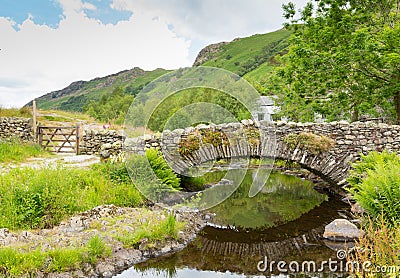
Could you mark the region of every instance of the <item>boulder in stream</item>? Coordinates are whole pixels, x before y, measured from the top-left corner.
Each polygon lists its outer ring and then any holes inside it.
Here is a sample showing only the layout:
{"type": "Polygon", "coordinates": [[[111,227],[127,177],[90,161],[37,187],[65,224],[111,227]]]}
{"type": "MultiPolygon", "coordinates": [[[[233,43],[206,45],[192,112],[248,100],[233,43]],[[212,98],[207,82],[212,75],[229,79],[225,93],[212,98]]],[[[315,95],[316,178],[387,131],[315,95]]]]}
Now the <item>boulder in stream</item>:
{"type": "Polygon", "coordinates": [[[362,230],[358,229],[356,225],[345,219],[336,219],[330,223],[326,226],[325,225],[325,230],[323,236],[326,240],[327,239],[335,241],[352,241],[361,237],[365,234],[362,230]]]}

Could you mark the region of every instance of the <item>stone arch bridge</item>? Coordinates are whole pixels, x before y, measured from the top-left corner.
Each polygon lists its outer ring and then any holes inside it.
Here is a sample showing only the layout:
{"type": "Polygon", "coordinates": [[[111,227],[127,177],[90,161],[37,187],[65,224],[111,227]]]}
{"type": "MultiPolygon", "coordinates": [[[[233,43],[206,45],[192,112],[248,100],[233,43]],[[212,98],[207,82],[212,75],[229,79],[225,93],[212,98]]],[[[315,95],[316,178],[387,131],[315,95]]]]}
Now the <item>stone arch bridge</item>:
{"type": "Polygon", "coordinates": [[[174,161],[173,168],[182,173],[193,166],[217,159],[226,159],[240,157],[272,157],[297,162],[304,168],[318,175],[331,184],[343,186],[346,182],[346,178],[351,167],[351,163],[359,159],[361,154],[366,154],[371,151],[379,151],[386,150],[400,154],[400,126],[369,122],[360,122],[352,123],[344,122],[318,123],[307,123],[261,122],[257,124],[250,120],[245,120],[240,123],[236,123],[216,125],[200,125],[195,128],[191,127],[184,130],[165,131],[159,136],[152,136],[148,135],[137,138],[127,139],[125,143],[126,150],[137,153],[143,153],[146,148],[157,147],[161,148],[166,159],[174,161]],[[321,150],[313,150],[296,143],[290,144],[289,138],[295,138],[300,134],[316,135],[315,140],[323,138],[328,140],[328,148],[321,150]],[[228,140],[236,134],[246,134],[247,144],[241,140],[228,140]],[[266,140],[256,140],[260,136],[266,140]]]}

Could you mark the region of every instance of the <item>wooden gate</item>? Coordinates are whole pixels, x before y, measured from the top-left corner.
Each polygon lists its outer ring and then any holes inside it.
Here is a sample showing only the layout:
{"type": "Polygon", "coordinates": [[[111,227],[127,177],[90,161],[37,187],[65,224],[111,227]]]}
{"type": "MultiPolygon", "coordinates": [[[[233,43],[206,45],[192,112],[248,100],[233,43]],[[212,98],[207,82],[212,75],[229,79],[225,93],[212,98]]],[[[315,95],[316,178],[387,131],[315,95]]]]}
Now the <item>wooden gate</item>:
{"type": "Polygon", "coordinates": [[[58,127],[46,126],[40,126],[39,124],[38,128],[37,133],[39,145],[46,150],[58,153],[72,153],[79,154],[80,125],[66,127],[62,126],[58,127]]]}

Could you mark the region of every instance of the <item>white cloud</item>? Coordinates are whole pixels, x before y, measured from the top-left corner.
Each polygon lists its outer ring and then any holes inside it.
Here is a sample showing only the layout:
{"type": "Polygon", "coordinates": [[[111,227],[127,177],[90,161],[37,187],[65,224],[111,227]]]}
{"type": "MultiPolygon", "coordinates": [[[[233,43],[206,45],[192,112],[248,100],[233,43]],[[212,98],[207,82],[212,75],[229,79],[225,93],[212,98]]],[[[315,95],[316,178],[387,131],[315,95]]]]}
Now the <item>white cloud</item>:
{"type": "MultiPolygon", "coordinates": [[[[167,1],[163,0],[113,0],[113,5],[135,12],[139,10],[145,10],[161,18],[174,26],[174,30],[180,35],[188,38],[208,41],[231,40],[237,37],[246,36],[257,33],[263,33],[282,28],[283,18],[282,3],[289,2],[289,0],[253,0],[249,1],[235,0],[204,0],[198,1],[176,0],[167,1]]],[[[296,3],[298,8],[302,7],[309,0],[291,0],[296,3]]]]}
{"type": "Polygon", "coordinates": [[[97,9],[95,5],[91,4],[92,3],[85,2],[84,4],[83,2],[82,8],[89,10],[95,10],[97,9]]]}
{"type": "Polygon", "coordinates": [[[122,21],[115,25],[109,24],[105,25],[94,19],[87,18],[82,10],[84,6],[80,0],[60,0],[64,10],[64,16],[56,30],[44,25],[37,25],[30,19],[24,20],[18,32],[12,28],[12,21],[0,17],[0,35],[2,39],[0,47],[0,77],[0,105],[7,106],[21,106],[33,98],[64,87],[77,80],[88,80],[92,78],[106,75],[137,66],[150,70],[158,67],[173,68],[191,65],[188,56],[189,41],[177,36],[173,31],[169,30],[165,22],[152,20],[152,16],[144,12],[136,13],[127,21],[122,21]]]}
{"type": "MultiPolygon", "coordinates": [[[[281,28],[283,22],[281,4],[289,1],[263,0],[244,1],[240,0],[202,0],[197,1],[175,0],[114,0],[111,5],[112,9],[133,11],[133,15],[126,21],[121,21],[114,25],[110,24],[104,25],[99,20],[87,18],[84,10],[94,10],[96,6],[82,0],[58,0],[64,11],[57,29],[53,29],[45,25],[37,25],[29,18],[20,25],[19,32],[14,29],[12,20],[0,17],[0,34],[1,40],[0,49],[0,105],[13,106],[20,106],[33,98],[64,87],[77,80],[87,80],[138,66],[148,70],[160,67],[172,69],[191,65],[198,51],[208,44],[250,35],[257,33],[264,33],[281,28]]],[[[308,0],[294,0],[301,6],[308,0]]]]}

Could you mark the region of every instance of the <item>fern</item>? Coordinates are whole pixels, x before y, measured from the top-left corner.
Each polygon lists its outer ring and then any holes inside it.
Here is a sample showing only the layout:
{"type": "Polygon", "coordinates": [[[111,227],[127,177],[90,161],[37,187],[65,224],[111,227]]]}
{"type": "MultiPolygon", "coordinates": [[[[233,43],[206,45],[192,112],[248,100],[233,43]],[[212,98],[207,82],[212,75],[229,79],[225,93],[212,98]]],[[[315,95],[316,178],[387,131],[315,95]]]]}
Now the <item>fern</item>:
{"type": "Polygon", "coordinates": [[[353,195],[355,200],[359,203],[372,218],[378,219],[382,216],[389,226],[393,226],[400,223],[400,158],[395,154],[385,152],[381,153],[373,152],[366,156],[362,156],[361,160],[353,165],[354,170],[350,174],[348,181],[351,187],[348,191],[353,195]]]}

